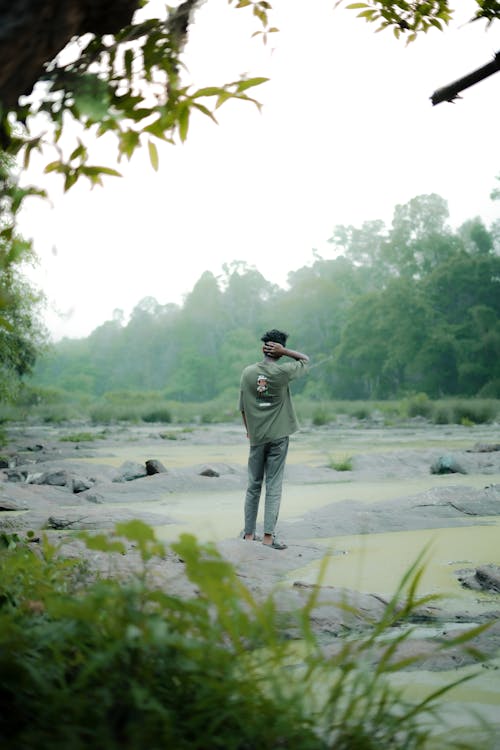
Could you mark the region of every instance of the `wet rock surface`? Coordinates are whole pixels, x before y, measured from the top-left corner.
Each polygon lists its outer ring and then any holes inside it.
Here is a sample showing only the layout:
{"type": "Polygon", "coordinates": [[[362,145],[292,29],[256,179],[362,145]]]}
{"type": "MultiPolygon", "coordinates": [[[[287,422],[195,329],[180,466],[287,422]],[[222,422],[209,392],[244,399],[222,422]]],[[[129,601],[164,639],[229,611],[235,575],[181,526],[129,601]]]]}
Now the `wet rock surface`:
{"type": "MultiPolygon", "coordinates": [[[[183,497],[194,493],[218,510],[221,497],[236,496],[242,508],[246,479],[246,440],[236,427],[201,429],[179,434],[179,442],[207,450],[205,458],[173,464],[154,448],[167,443],[158,433],[124,428],[102,441],[71,444],[61,441],[56,429],[19,426],[9,431],[10,442],[2,451],[7,466],[0,468],[0,532],[44,532],[61,547],[61,554],[82,559],[93,571],[122,576],[130,575],[143,564],[131,544],[124,555],[107,555],[89,550],[69,532],[111,530],[117,522],[138,518],[155,527],[185,528],[186,522],[179,519],[183,497]],[[243,459],[232,460],[235,444],[243,459]],[[130,457],[123,459],[124,444],[130,457]]],[[[233,564],[242,581],[258,600],[273,594],[284,619],[284,630],[290,639],[300,635],[293,613],[310,597],[313,585],[294,576],[294,572],[325,557],[325,539],[350,535],[460,527],[496,523],[500,513],[500,453],[495,442],[484,440],[451,451],[438,447],[404,447],[405,434],[394,450],[353,453],[352,471],[335,471],[322,461],[290,461],[286,468],[284,496],[288,487],[299,487],[307,498],[308,487],[335,486],[338,499],[304,511],[299,518],[281,520],[279,529],[289,548],[279,552],[242,539],[235,528],[233,537],[216,540],[217,549],[233,564]],[[423,490],[367,503],[363,498],[356,499],[356,483],[414,480],[425,477],[436,483],[423,490]],[[475,487],[455,483],[454,476],[432,476],[431,468],[443,456],[451,456],[453,465],[462,466],[464,475],[485,478],[475,487]],[[344,484],[350,488],[350,498],[341,499],[344,484]]],[[[456,584],[491,596],[487,611],[474,613],[433,604],[414,615],[423,635],[404,642],[397,656],[420,654],[422,668],[441,670],[474,660],[457,647],[450,648],[444,657],[437,641],[456,635],[456,628],[488,622],[492,626],[475,638],[474,643],[488,658],[496,655],[500,647],[500,569],[486,559],[480,567],[461,571],[456,584]]],[[[388,599],[376,590],[368,593],[327,585],[320,587],[310,621],[328,653],[340,646],[336,636],[368,628],[380,618],[388,599]]],[[[165,557],[148,562],[149,582],[180,595],[193,595],[195,588],[186,577],[183,562],[168,549],[165,557]]],[[[323,433],[318,431],[317,441],[323,446],[323,433]]],[[[334,554],[341,556],[346,552],[338,548],[334,554]]],[[[300,436],[295,449],[301,448],[300,436]]],[[[302,439],[311,440],[311,432],[302,439]]]]}

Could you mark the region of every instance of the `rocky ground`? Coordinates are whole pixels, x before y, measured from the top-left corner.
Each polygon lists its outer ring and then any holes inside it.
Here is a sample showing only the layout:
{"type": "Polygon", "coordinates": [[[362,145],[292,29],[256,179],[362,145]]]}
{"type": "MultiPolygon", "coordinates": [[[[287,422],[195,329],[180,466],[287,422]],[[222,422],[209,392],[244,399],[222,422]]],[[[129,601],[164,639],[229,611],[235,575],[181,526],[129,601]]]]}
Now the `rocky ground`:
{"type": "MultiPolygon", "coordinates": [[[[464,550],[464,566],[454,568],[456,591],[469,591],[473,599],[456,599],[452,605],[436,603],[421,609],[415,619],[428,630],[404,644],[406,655],[421,654],[418,670],[447,670],[472,663],[473,658],[457,646],[446,651],[437,648],[438,638],[453,637],[458,627],[489,622],[492,626],[473,641],[486,657],[485,665],[497,670],[500,653],[500,558],[494,549],[500,550],[500,447],[497,427],[491,426],[468,432],[460,428],[440,429],[418,423],[403,428],[385,429],[378,426],[336,426],[306,430],[294,438],[286,471],[280,533],[289,548],[279,552],[239,538],[238,527],[246,479],[246,441],[239,426],[155,427],[100,428],[77,425],[58,427],[13,425],[8,431],[8,443],[0,452],[0,530],[9,533],[44,532],[63,545],[64,554],[86,558],[91,568],[109,572],[109,558],[101,553],[88,551],[72,532],[76,530],[109,530],[118,521],[140,518],[158,530],[160,538],[173,539],[180,531],[199,530],[200,514],[218,521],[214,541],[222,555],[234,565],[241,579],[258,599],[273,593],[282,609],[291,612],[308,597],[314,584],[303,572],[323,559],[328,544],[336,549],[330,556],[345,565],[353,539],[397,539],[399,533],[470,529],[470,539],[484,531],[496,533],[498,544],[484,548],[484,557],[472,565],[467,564],[471,555],[464,550]],[[352,457],[351,471],[335,471],[327,459],[338,445],[352,457]],[[90,431],[95,439],[80,439],[90,431]]],[[[369,591],[324,581],[311,620],[328,653],[338,648],[338,634],[365,628],[369,619],[378,619],[390,595],[382,576],[369,591]],[[338,604],[347,601],[355,606],[357,614],[348,614],[338,604]]],[[[152,560],[149,571],[152,583],[184,596],[194,590],[177,555],[169,551],[165,558],[152,560]]],[[[114,558],[112,574],[123,575],[134,570],[140,562],[131,544],[126,555],[114,558]]],[[[290,638],[297,635],[291,619],[288,626],[290,638]]],[[[497,697],[500,703],[500,678],[497,697]]]]}

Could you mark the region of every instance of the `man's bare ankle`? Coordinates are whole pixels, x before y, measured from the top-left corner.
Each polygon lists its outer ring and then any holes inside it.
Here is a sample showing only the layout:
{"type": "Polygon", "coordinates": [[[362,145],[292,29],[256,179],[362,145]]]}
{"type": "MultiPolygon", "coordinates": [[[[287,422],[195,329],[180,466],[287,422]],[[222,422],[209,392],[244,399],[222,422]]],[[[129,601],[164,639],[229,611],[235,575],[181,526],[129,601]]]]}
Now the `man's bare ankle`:
{"type": "Polygon", "coordinates": [[[273,536],[274,535],[265,533],[263,539],[263,543],[271,545],[273,540],[273,536]]]}

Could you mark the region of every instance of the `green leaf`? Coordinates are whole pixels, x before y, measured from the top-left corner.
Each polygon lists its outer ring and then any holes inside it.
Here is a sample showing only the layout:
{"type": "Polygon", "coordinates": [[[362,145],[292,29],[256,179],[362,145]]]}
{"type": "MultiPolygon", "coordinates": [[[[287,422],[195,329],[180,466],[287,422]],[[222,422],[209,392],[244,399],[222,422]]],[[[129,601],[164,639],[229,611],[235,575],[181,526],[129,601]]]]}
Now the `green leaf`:
{"type": "Polygon", "coordinates": [[[120,153],[126,155],[129,160],[135,150],[138,146],[140,142],[139,134],[135,131],[131,130],[128,130],[121,133],[120,138],[120,153]]]}
{"type": "Polygon", "coordinates": [[[41,153],[41,137],[38,137],[26,142],[25,144],[25,148],[23,160],[23,168],[27,169],[29,165],[32,150],[36,149],[41,153]]]}
{"type": "Polygon", "coordinates": [[[111,541],[105,534],[98,534],[94,535],[82,534],[81,537],[84,541],[88,549],[105,552],[117,552],[124,555],[126,551],[125,545],[121,542],[117,541],[111,541]]]}
{"type": "Polygon", "coordinates": [[[67,192],[76,182],[78,178],[79,174],[77,170],[70,170],[66,171],[65,170],[64,192],[67,192]]]}
{"type": "Polygon", "coordinates": [[[64,171],[62,163],[59,159],[58,161],[51,162],[45,166],[44,171],[44,173],[57,172],[62,172],[64,171]]]}
{"type": "Polygon", "coordinates": [[[158,171],[159,163],[159,158],[157,148],[154,142],[148,139],[148,146],[150,161],[152,166],[155,171],[158,171]]]}
{"type": "Polygon", "coordinates": [[[206,87],[196,91],[191,97],[193,99],[202,97],[217,96],[224,90],[219,87],[206,87]]]}
{"type": "Polygon", "coordinates": [[[70,155],[69,160],[72,161],[76,159],[80,156],[84,157],[86,155],[87,151],[86,149],[80,141],[79,144],[73,151],[70,155]]]}
{"type": "Polygon", "coordinates": [[[1,328],[8,331],[13,331],[14,327],[5,317],[1,316],[0,317],[0,328],[1,328]]]}
{"type": "Polygon", "coordinates": [[[120,536],[124,537],[130,541],[134,541],[140,543],[144,543],[150,541],[155,541],[155,535],[153,529],[147,524],[140,520],[136,519],[134,520],[125,522],[117,523],[115,527],[115,533],[120,536]]]}
{"type": "Polygon", "coordinates": [[[347,9],[355,9],[366,8],[368,7],[366,3],[363,3],[359,2],[357,3],[353,3],[346,6],[347,9]]]}
{"type": "Polygon", "coordinates": [[[86,74],[77,80],[73,88],[73,94],[76,107],[81,115],[91,118],[92,120],[99,121],[107,114],[110,104],[110,98],[107,83],[94,74],[86,74]]]}
{"type": "Polygon", "coordinates": [[[266,11],[256,6],[254,6],[253,11],[253,15],[260,19],[263,25],[266,26],[268,22],[268,17],[266,11]]]}
{"type": "Polygon", "coordinates": [[[247,79],[240,80],[242,81],[237,82],[236,87],[238,92],[241,92],[249,88],[260,85],[270,80],[268,78],[260,77],[255,78],[247,79]]]}
{"type": "Polygon", "coordinates": [[[124,61],[125,71],[126,75],[129,80],[132,78],[132,67],[134,54],[132,49],[128,48],[130,49],[125,50],[124,57],[124,61]]]}
{"type": "Polygon", "coordinates": [[[216,109],[218,108],[229,99],[234,97],[234,95],[229,92],[225,91],[223,91],[219,96],[215,105],[216,109]]]}
{"type": "Polygon", "coordinates": [[[178,117],[179,135],[182,142],[186,141],[189,125],[189,118],[190,112],[188,106],[184,105],[179,108],[178,117]]]}
{"type": "Polygon", "coordinates": [[[92,169],[101,174],[104,174],[112,176],[121,177],[122,175],[121,173],[114,169],[106,167],[100,166],[96,166],[94,167],[90,167],[87,169],[92,169]]]}
{"type": "Polygon", "coordinates": [[[195,102],[194,102],[192,106],[200,111],[211,119],[217,124],[218,124],[218,122],[213,113],[205,106],[199,103],[195,102]]]}

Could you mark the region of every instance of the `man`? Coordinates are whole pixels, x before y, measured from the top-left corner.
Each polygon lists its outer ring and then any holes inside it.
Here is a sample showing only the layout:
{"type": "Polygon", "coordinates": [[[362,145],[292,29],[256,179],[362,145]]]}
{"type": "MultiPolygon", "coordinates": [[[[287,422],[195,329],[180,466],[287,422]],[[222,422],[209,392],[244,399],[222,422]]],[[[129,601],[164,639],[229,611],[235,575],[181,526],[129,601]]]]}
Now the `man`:
{"type": "Polygon", "coordinates": [[[289,389],[289,382],[307,373],[308,356],[285,347],[288,334],[273,328],[262,336],[264,358],[261,362],[245,367],[241,377],[239,406],[250,443],[250,450],[248,462],[248,483],[244,507],[245,527],[243,535],[245,540],[254,540],[257,517],[262,485],[265,476],[266,483],[263,544],[279,550],[286,549],[286,545],[276,541],[275,530],[280,507],[284,469],[289,443],[289,436],[299,428],[289,389]],[[293,362],[277,362],[284,356],[291,358],[293,362]]]}

